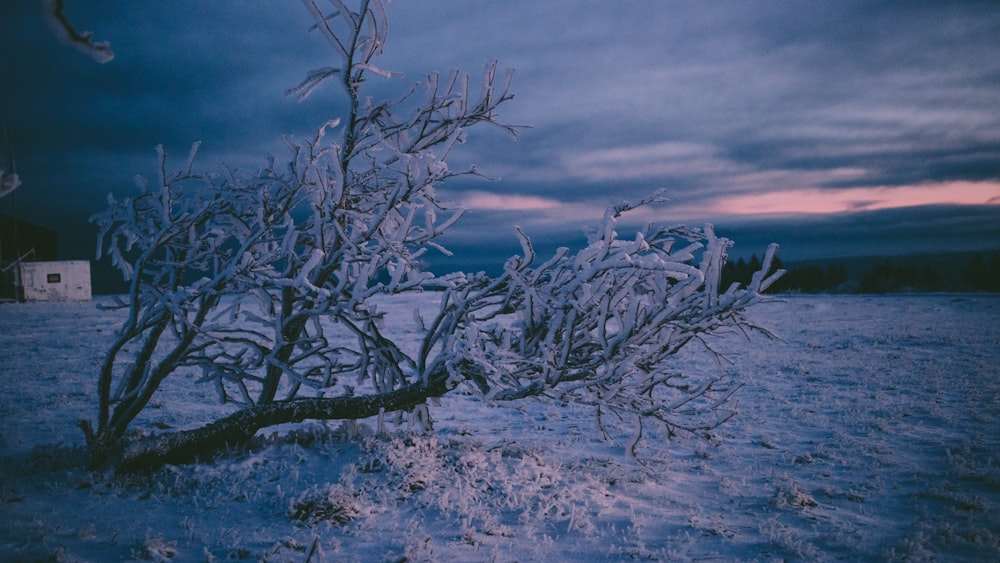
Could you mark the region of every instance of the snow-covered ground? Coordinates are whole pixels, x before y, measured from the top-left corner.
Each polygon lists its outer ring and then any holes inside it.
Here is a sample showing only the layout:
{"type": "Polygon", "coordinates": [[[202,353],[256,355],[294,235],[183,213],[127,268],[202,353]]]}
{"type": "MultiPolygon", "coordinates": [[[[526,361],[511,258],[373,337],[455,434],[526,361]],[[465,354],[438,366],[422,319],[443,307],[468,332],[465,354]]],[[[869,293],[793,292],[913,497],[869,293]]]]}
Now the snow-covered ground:
{"type": "MultiPolygon", "coordinates": [[[[108,561],[126,559],[319,561],[748,560],[997,560],[1000,549],[1000,297],[978,295],[794,296],[757,307],[750,316],[785,338],[782,342],[734,339],[719,343],[747,384],[738,392],[739,414],[707,441],[683,439],[642,450],[641,464],[626,456],[622,444],[601,441],[587,409],[532,401],[489,407],[470,394],[454,394],[432,409],[437,429],[432,436],[372,435],[373,422],[358,428],[314,425],[261,441],[252,450],[209,464],[168,468],[152,476],[112,480],[83,471],[79,419],[93,417],[94,373],[121,314],[97,311],[93,303],[0,305],[0,458],[0,560],[108,561]]],[[[211,392],[180,378],[167,386],[138,424],[151,430],[192,427],[221,412],[211,392]]],[[[677,358],[678,365],[702,370],[703,355],[694,352],[677,358]]]]}

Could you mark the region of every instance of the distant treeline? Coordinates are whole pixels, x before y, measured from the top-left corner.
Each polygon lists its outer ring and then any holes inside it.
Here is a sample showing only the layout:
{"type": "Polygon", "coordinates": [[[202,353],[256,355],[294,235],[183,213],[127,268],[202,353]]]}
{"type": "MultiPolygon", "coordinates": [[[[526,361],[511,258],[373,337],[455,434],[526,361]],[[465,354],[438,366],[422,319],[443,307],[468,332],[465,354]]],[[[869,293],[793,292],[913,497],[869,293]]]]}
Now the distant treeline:
{"type": "MultiPolygon", "coordinates": [[[[883,259],[852,277],[842,262],[830,262],[822,265],[814,263],[784,266],[777,257],[773,267],[786,269],[787,273],[772,286],[769,293],[885,293],[908,292],[956,292],[973,291],[1000,292],[1000,252],[989,255],[975,253],[956,272],[950,268],[944,271],[931,260],[918,265],[895,262],[888,258],[883,259]]],[[[722,287],[727,287],[733,282],[747,283],[753,273],[760,269],[761,262],[755,254],[749,261],[743,259],[727,262],[722,272],[722,287]]],[[[912,258],[903,262],[913,262],[912,258]]]]}

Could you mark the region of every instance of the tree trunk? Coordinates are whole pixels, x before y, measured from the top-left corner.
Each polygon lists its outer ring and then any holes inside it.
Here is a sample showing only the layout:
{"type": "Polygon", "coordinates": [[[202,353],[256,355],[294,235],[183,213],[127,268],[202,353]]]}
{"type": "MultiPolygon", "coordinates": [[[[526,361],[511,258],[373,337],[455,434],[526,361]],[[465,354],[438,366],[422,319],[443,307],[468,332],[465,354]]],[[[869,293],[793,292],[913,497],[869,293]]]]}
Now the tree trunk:
{"type": "Polygon", "coordinates": [[[126,445],[117,460],[93,459],[97,465],[114,464],[119,473],[132,473],[153,471],[164,465],[190,463],[221,449],[245,444],[262,428],[279,424],[300,422],[311,419],[324,420],[351,420],[371,417],[380,413],[407,409],[423,403],[428,398],[442,396],[449,390],[445,384],[446,376],[434,380],[430,385],[414,384],[383,394],[352,397],[318,398],[307,398],[263,404],[247,408],[200,428],[150,437],[126,445]]]}

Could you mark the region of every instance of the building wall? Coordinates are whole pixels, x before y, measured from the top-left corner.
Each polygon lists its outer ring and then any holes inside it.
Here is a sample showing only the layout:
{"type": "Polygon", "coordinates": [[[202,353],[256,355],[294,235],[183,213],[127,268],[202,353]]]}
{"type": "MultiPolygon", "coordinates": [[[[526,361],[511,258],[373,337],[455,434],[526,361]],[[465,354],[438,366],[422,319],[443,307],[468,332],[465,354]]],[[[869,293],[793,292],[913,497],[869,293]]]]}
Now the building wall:
{"type": "Polygon", "coordinates": [[[85,260],[76,260],[72,261],[58,261],[24,262],[20,263],[20,285],[22,289],[22,297],[24,301],[86,301],[92,299],[90,262],[85,260]]]}

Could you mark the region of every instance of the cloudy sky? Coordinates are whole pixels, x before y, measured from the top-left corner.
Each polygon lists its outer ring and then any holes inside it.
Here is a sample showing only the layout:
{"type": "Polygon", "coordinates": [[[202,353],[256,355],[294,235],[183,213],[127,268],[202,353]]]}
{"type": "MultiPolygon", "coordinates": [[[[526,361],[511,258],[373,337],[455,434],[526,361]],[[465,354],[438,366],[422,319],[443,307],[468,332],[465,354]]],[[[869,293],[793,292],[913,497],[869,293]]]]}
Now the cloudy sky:
{"type": "MultiPolygon", "coordinates": [[[[582,227],[598,220],[605,206],[664,188],[671,202],[636,218],[694,224],[709,221],[738,242],[734,254],[760,253],[768,241],[780,242],[785,260],[1000,247],[1000,4],[993,2],[719,2],[536,0],[397,0],[389,4],[390,40],[380,65],[405,77],[372,85],[388,98],[429,71],[459,68],[476,75],[491,58],[515,69],[514,98],[501,112],[507,122],[532,125],[516,143],[498,130],[474,130],[453,164],[474,163],[498,181],[463,180],[446,185],[444,193],[474,210],[455,230],[451,243],[481,262],[493,253],[516,249],[513,225],[560,244],[582,239],[582,227]]],[[[103,65],[60,41],[43,19],[39,0],[18,0],[0,6],[0,121],[8,131],[0,146],[7,161],[12,148],[23,186],[0,203],[0,212],[58,229],[63,258],[91,258],[95,241],[87,217],[104,205],[106,193],[130,194],[134,174],[156,175],[155,145],[163,144],[181,163],[191,142],[202,140],[201,167],[212,170],[220,163],[255,169],[266,153],[282,154],[282,135],[306,136],[322,121],[338,115],[340,98],[331,84],[301,104],[283,94],[311,69],[337,63],[299,2],[272,0],[180,0],[152,2],[66,0],[65,14],[79,31],[93,30],[97,39],[110,41],[115,57],[103,65]]]]}

